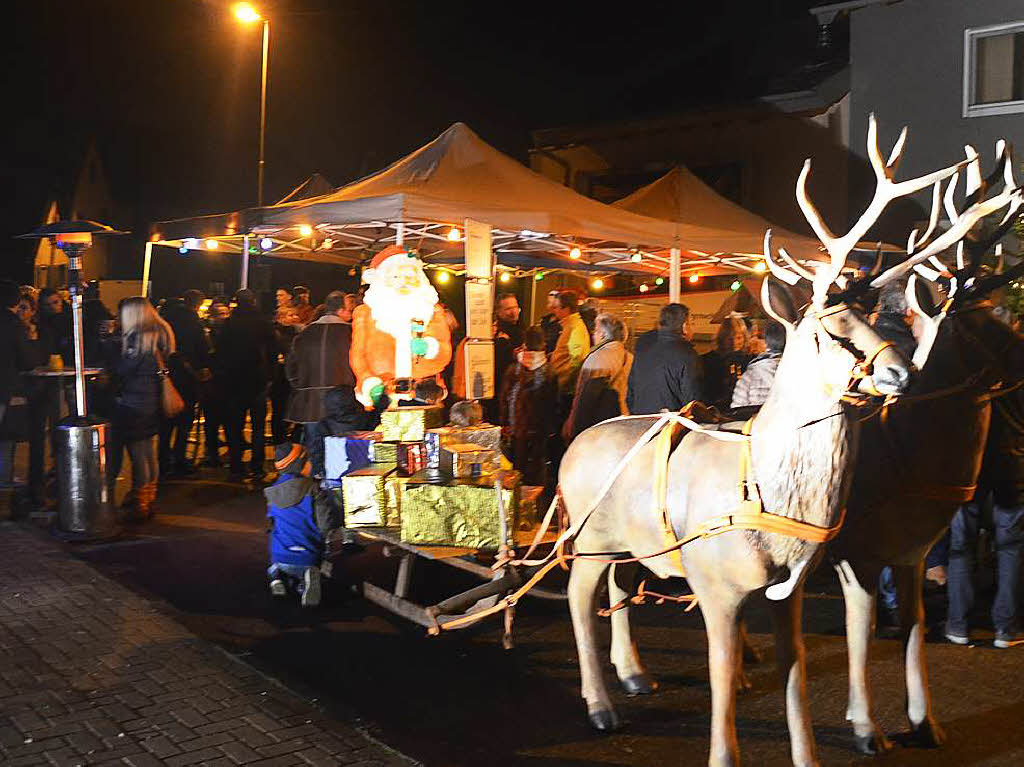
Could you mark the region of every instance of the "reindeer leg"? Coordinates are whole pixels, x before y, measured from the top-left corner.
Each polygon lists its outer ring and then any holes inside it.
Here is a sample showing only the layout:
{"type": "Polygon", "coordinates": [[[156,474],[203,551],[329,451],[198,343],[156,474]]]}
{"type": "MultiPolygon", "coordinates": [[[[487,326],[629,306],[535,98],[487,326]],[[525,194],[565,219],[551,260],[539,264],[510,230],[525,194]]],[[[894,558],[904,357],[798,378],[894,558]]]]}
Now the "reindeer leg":
{"type": "Polygon", "coordinates": [[[868,568],[859,581],[852,565],[844,559],[835,566],[843,590],[846,613],[846,625],[849,671],[849,699],[846,720],[853,722],[856,750],[867,755],[875,755],[889,750],[892,746],[871,715],[871,704],[867,671],[868,652],[875,625],[875,595],[880,567],[868,568]],[[869,590],[861,584],[866,580],[869,590]]]}
{"type": "Polygon", "coordinates": [[[923,561],[913,566],[894,567],[899,604],[901,632],[905,651],[905,668],[907,692],[907,712],[911,727],[910,742],[914,745],[929,748],[940,747],[945,741],[944,732],[932,716],[924,644],[925,628],[922,598],[923,561]]]}
{"type": "MultiPolygon", "coordinates": [[[[610,656],[620,682],[628,696],[652,694],[658,685],[649,677],[640,661],[636,644],[632,637],[629,619],[629,607],[627,606],[611,614],[612,638],[610,656]]],[[[631,596],[635,587],[638,565],[634,564],[624,565],[614,564],[610,567],[608,576],[609,604],[614,605],[631,596]]]]}
{"type": "Polygon", "coordinates": [[[734,767],[739,764],[739,753],[735,722],[735,713],[737,661],[740,655],[741,647],[739,633],[739,609],[740,596],[725,589],[708,597],[695,588],[704,617],[708,641],[712,702],[711,745],[708,764],[712,767],[734,767]]]}
{"type": "Polygon", "coordinates": [[[818,765],[807,699],[806,656],[801,627],[803,588],[802,583],[786,600],[770,603],[773,612],[778,668],[786,698],[787,723],[791,741],[791,753],[793,764],[799,767],[809,767],[818,765]]]}
{"type": "Polygon", "coordinates": [[[618,720],[603,681],[596,632],[597,588],[608,564],[585,559],[575,559],[572,564],[568,587],[568,599],[580,665],[581,679],[581,693],[586,703],[590,722],[598,731],[610,731],[617,728],[618,720]]]}

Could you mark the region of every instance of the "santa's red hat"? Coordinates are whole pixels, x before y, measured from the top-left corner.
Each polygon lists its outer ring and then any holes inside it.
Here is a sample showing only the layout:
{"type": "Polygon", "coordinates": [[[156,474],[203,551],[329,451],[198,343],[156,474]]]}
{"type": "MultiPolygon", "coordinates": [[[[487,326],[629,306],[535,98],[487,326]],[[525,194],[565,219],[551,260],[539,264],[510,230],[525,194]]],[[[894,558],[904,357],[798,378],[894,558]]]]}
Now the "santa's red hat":
{"type": "Polygon", "coordinates": [[[374,269],[378,268],[389,258],[396,255],[408,255],[408,250],[401,246],[395,245],[391,245],[382,250],[375,255],[370,263],[369,268],[374,269]]]}

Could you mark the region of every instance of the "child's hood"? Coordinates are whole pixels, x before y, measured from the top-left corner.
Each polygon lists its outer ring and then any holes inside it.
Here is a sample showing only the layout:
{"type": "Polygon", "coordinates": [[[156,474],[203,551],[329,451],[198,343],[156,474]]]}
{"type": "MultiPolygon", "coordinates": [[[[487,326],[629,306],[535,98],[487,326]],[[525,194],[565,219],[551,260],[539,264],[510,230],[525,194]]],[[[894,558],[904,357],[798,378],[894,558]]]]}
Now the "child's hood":
{"type": "Polygon", "coordinates": [[[303,498],[312,493],[317,483],[316,479],[294,474],[286,473],[280,475],[276,483],[264,489],[265,496],[269,504],[280,508],[294,506],[301,502],[303,498]]]}

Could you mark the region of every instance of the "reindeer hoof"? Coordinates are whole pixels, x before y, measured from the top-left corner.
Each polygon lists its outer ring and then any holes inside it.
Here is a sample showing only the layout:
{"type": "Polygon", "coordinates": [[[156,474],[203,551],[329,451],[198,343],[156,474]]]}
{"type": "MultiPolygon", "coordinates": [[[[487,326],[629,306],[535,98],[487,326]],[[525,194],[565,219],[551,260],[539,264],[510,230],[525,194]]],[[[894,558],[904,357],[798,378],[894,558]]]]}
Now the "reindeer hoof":
{"type": "Polygon", "coordinates": [[[604,733],[610,733],[618,728],[618,719],[613,710],[606,709],[602,709],[591,712],[588,712],[588,718],[593,728],[598,731],[604,733]]]}
{"type": "Polygon", "coordinates": [[[892,744],[887,737],[879,733],[871,733],[863,736],[855,734],[855,748],[860,753],[869,756],[876,756],[887,752],[892,749],[892,744]]]}
{"type": "Polygon", "coordinates": [[[945,743],[946,737],[944,732],[940,725],[933,719],[929,717],[916,725],[912,725],[907,744],[912,747],[925,748],[939,748],[945,743]]]}
{"type": "Polygon", "coordinates": [[[637,674],[619,681],[627,695],[631,696],[648,695],[654,693],[658,687],[657,683],[651,679],[645,674],[637,674]]]}

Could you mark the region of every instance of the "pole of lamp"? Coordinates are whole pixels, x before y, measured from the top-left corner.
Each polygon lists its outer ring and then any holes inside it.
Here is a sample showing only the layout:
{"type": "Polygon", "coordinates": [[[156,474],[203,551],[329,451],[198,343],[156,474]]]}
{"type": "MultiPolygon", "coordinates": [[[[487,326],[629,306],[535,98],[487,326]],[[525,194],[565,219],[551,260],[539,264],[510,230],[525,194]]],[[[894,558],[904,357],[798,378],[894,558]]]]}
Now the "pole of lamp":
{"type": "Polygon", "coordinates": [[[242,262],[240,278],[240,289],[247,289],[249,266],[250,236],[248,233],[243,236],[242,255],[242,262]]]}
{"type": "Polygon", "coordinates": [[[149,295],[151,262],[153,242],[148,241],[145,246],[142,282],[142,297],[148,297],[149,295]]]}
{"type": "Polygon", "coordinates": [[[72,320],[75,372],[76,408],[78,417],[85,417],[87,410],[85,380],[84,340],[82,316],[82,307],[83,301],[81,283],[82,256],[85,248],[76,244],[67,247],[65,251],[68,259],[68,287],[71,295],[72,320]]]}
{"type": "Polygon", "coordinates": [[[681,250],[678,248],[670,248],[670,255],[669,292],[669,301],[672,303],[678,303],[680,299],[681,289],[681,250]]]}
{"type": "Polygon", "coordinates": [[[258,206],[262,208],[264,201],[265,151],[266,109],[270,24],[269,19],[263,19],[262,59],[261,80],[259,151],[258,166],[258,206]]]}

